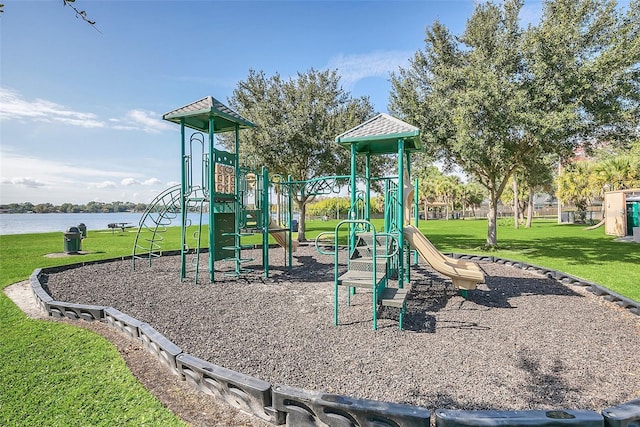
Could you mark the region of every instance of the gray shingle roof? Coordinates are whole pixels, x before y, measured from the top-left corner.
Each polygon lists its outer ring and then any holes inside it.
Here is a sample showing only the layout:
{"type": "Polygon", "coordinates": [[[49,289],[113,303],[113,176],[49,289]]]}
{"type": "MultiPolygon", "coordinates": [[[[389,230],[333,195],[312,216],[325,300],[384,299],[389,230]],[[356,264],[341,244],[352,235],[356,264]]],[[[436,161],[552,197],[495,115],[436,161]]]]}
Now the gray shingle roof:
{"type": "Polygon", "coordinates": [[[354,138],[359,138],[377,136],[402,134],[419,132],[419,128],[416,127],[396,118],[384,113],[380,113],[374,117],[351,129],[338,136],[337,139],[354,138]]]}
{"type": "Polygon", "coordinates": [[[342,145],[356,144],[357,152],[386,153],[392,153],[397,151],[397,143],[401,138],[405,144],[405,148],[411,151],[418,151],[421,147],[420,136],[420,129],[403,121],[384,113],[380,113],[374,117],[347,131],[336,137],[336,141],[342,145]]]}
{"type": "Polygon", "coordinates": [[[249,128],[255,125],[210,95],[199,100],[164,114],[162,119],[179,124],[183,118],[185,122],[185,126],[198,130],[208,132],[209,124],[209,118],[213,116],[214,122],[215,132],[222,132],[234,130],[237,123],[240,128],[249,128]]]}

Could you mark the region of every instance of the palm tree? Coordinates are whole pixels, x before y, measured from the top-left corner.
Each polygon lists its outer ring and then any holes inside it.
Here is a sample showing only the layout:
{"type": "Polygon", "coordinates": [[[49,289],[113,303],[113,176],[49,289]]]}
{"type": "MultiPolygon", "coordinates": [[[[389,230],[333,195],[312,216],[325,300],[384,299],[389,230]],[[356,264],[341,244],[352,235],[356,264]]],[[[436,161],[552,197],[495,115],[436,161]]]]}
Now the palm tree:
{"type": "Polygon", "coordinates": [[[425,221],[428,218],[428,205],[437,201],[436,186],[438,181],[442,175],[442,174],[436,166],[423,167],[417,174],[419,179],[419,185],[418,190],[419,194],[419,198],[423,204],[425,221]]]}
{"type": "Polygon", "coordinates": [[[475,208],[478,208],[487,197],[486,190],[482,186],[475,182],[469,182],[463,186],[463,190],[462,199],[463,205],[471,209],[472,214],[475,218],[475,208]]]}
{"type": "Polygon", "coordinates": [[[601,190],[595,188],[594,167],[592,163],[585,161],[581,161],[572,164],[566,168],[562,174],[557,177],[557,197],[564,202],[575,204],[579,218],[583,220],[586,218],[586,209],[591,203],[593,199],[599,195],[601,190]]]}
{"type": "Polygon", "coordinates": [[[595,165],[595,177],[600,188],[604,190],[605,184],[612,191],[627,189],[639,185],[640,177],[640,169],[638,163],[634,157],[625,155],[618,156],[606,159],[600,162],[595,165]]]}
{"type": "Polygon", "coordinates": [[[445,204],[446,218],[449,219],[449,207],[453,212],[455,209],[455,203],[461,192],[461,181],[459,177],[454,175],[442,175],[436,182],[435,187],[435,191],[438,198],[445,204]]]}

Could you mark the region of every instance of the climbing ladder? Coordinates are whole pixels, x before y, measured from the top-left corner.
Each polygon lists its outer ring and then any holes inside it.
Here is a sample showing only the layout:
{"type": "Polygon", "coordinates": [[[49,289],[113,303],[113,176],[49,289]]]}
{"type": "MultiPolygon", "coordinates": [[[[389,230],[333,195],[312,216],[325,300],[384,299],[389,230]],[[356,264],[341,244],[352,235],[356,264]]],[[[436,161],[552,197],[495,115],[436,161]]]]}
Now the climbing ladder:
{"type": "Polygon", "coordinates": [[[154,198],[146,210],[141,217],[133,248],[132,263],[135,270],[136,260],[147,259],[150,266],[153,259],[161,256],[162,250],[161,244],[164,239],[163,234],[176,218],[180,221],[179,217],[181,210],[180,199],[181,195],[180,184],[167,189],[154,198]]]}
{"type": "MultiPolygon", "coordinates": [[[[184,221],[183,225],[185,229],[191,226],[191,220],[186,215],[182,218],[181,209],[181,194],[180,185],[176,185],[165,190],[153,199],[139,221],[139,225],[134,244],[132,259],[133,270],[136,266],[136,261],[145,259],[151,265],[154,258],[160,257],[162,253],[162,243],[164,239],[164,234],[169,226],[179,226],[184,221]]],[[[185,196],[185,205],[188,211],[200,216],[192,237],[195,241],[191,264],[195,270],[195,277],[197,277],[199,265],[198,261],[200,254],[204,206],[207,202],[199,187],[193,187],[191,193],[185,196]]],[[[191,251],[189,245],[185,243],[185,252],[191,251]]]]}

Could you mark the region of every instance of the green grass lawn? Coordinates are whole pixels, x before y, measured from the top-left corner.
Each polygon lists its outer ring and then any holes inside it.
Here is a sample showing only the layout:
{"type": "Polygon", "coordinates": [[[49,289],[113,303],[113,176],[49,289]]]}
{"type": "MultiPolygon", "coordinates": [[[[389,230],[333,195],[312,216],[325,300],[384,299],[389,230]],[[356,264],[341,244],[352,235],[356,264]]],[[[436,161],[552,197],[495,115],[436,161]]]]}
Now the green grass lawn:
{"type": "MultiPolygon", "coordinates": [[[[139,384],[129,371],[113,345],[93,332],[59,323],[28,319],[4,294],[0,294],[0,357],[3,363],[0,367],[0,425],[24,426],[41,425],[89,425],[94,426],[133,425],[185,425],[139,384]]],[[[634,300],[640,301],[640,245],[615,241],[613,237],[605,235],[603,228],[585,232],[581,226],[558,225],[551,221],[536,221],[532,228],[515,230],[512,225],[500,225],[498,231],[499,248],[489,254],[563,271],[598,283],[634,300]]],[[[0,289],[27,278],[35,268],[125,256],[131,253],[136,232],[89,231],[89,237],[82,242],[82,249],[91,254],[47,259],[46,254],[63,252],[63,233],[53,233],[0,236],[0,289]]],[[[482,249],[486,239],[486,220],[421,221],[420,229],[442,252],[487,254],[482,249]]],[[[307,221],[307,239],[313,238],[320,232],[333,230],[337,221],[307,221]]],[[[174,228],[165,234],[164,250],[179,248],[179,230],[174,228]]],[[[261,243],[260,236],[252,236],[245,243],[261,243]]],[[[376,226],[381,228],[381,221],[375,221],[376,226]]]]}
{"type": "MultiPolygon", "coordinates": [[[[605,235],[603,226],[595,230],[585,231],[582,225],[559,225],[554,221],[535,220],[530,229],[514,229],[512,225],[498,225],[498,248],[488,254],[501,257],[524,262],[565,272],[600,284],[620,294],[636,301],[640,301],[640,244],[616,241],[615,237],[605,235]]],[[[448,221],[420,221],[420,230],[442,251],[475,254],[487,254],[482,248],[486,240],[487,222],[482,220],[452,220],[448,221]]]]}
{"type": "MultiPolygon", "coordinates": [[[[114,345],[93,332],[60,323],[28,319],[4,293],[0,293],[0,366],[0,426],[69,426],[114,426],[119,425],[142,426],[185,426],[183,422],[167,409],[139,383],[129,370],[114,345]]],[[[47,258],[43,255],[64,251],[62,233],[54,233],[0,236],[0,288],[27,278],[35,268],[130,255],[135,233],[92,232],[83,243],[83,250],[92,251],[91,255],[73,256],[62,258],[47,258]]]]}
{"type": "MultiPolygon", "coordinates": [[[[489,252],[484,249],[487,232],[487,220],[432,220],[419,222],[419,228],[441,252],[449,252],[490,255],[520,261],[565,272],[600,284],[620,294],[640,302],[640,244],[616,241],[615,237],[605,235],[603,227],[585,232],[583,225],[558,225],[555,220],[540,220],[534,221],[531,228],[514,229],[512,221],[498,222],[498,248],[489,252]]],[[[336,221],[310,221],[307,226],[308,237],[335,227],[336,221]]],[[[374,225],[381,231],[382,220],[373,220],[374,225]]]]}

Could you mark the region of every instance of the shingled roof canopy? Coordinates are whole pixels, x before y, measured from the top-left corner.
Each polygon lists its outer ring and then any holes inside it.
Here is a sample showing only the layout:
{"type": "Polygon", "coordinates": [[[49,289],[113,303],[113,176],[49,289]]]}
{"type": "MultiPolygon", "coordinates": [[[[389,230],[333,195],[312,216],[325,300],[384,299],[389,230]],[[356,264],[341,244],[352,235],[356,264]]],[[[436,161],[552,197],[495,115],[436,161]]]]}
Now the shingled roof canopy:
{"type": "Polygon", "coordinates": [[[348,148],[354,143],[356,146],[356,152],[361,153],[382,154],[392,154],[398,152],[398,142],[401,138],[404,142],[405,152],[419,151],[422,147],[420,139],[420,129],[396,118],[384,113],[380,113],[371,119],[351,129],[336,137],[336,142],[348,148]]]}
{"type": "Polygon", "coordinates": [[[180,124],[183,118],[185,126],[203,132],[209,132],[209,117],[214,116],[214,133],[226,132],[235,130],[236,123],[242,129],[251,128],[255,126],[254,124],[237,113],[211,96],[208,96],[197,101],[169,112],[163,115],[163,119],[175,123],[180,124]]]}

